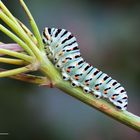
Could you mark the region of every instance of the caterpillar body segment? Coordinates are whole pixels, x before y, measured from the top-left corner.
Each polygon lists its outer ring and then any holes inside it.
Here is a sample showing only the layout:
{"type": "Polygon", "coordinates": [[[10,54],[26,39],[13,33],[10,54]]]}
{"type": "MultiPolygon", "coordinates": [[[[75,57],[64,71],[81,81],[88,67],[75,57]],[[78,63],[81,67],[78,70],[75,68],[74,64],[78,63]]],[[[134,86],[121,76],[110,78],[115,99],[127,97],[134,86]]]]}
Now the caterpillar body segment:
{"type": "Polygon", "coordinates": [[[127,108],[128,101],[128,97],[125,90],[121,85],[121,84],[116,81],[106,74],[94,67],[87,63],[81,56],[80,51],[78,47],[78,44],[75,37],[68,31],[64,29],[49,28],[45,28],[42,34],[42,37],[46,51],[46,53],[54,65],[61,71],[63,79],[66,80],[70,80],[73,87],[74,87],[78,86],[82,88],[85,93],[89,93],[89,92],[96,96],[96,97],[101,98],[101,97],[106,98],[112,103],[119,109],[122,110],[126,110],[127,108]]]}

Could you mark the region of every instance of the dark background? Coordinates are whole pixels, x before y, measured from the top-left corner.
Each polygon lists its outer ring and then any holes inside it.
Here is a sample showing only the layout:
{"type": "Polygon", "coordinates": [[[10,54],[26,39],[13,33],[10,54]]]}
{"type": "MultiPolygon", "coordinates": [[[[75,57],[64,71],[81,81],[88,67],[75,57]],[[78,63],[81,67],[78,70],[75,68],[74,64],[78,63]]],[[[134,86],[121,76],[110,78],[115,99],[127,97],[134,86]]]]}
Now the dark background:
{"type": "MultiPolygon", "coordinates": [[[[83,57],[89,62],[114,78],[121,83],[126,89],[128,93],[129,99],[128,111],[140,116],[140,101],[139,103],[140,96],[139,92],[140,76],[140,18],[140,2],[133,0],[102,0],[93,1],[91,0],[25,0],[29,7],[41,31],[42,31],[45,26],[51,27],[64,28],[71,31],[77,38],[83,57]]],[[[10,136],[0,136],[0,140],[8,138],[15,140],[28,140],[26,139],[41,140],[116,140],[136,140],[140,139],[140,134],[133,130],[108,117],[103,114],[56,89],[51,89],[44,87],[38,87],[34,85],[10,79],[2,78],[0,81],[0,132],[8,132],[10,136]]],[[[29,26],[27,19],[18,2],[18,0],[3,0],[3,1],[13,13],[17,17],[29,26]]],[[[0,35],[0,41],[7,42],[12,42],[9,38],[1,34],[0,35]]]]}

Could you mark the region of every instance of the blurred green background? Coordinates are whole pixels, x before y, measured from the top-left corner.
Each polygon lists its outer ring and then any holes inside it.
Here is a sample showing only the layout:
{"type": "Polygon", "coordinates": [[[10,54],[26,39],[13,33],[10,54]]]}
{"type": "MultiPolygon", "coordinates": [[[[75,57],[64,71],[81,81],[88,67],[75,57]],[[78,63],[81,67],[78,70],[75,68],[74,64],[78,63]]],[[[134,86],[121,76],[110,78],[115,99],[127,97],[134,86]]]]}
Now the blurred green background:
{"type": "MultiPolygon", "coordinates": [[[[129,99],[128,111],[129,111],[140,116],[140,101],[139,103],[140,96],[139,92],[140,76],[140,1],[132,0],[85,0],[25,0],[29,7],[41,31],[42,31],[45,26],[51,27],[64,28],[71,31],[77,38],[82,54],[87,61],[97,67],[117,80],[125,87],[128,93],[129,99]]],[[[2,78],[4,79],[0,79],[0,132],[8,132],[10,136],[0,136],[0,140],[8,138],[14,140],[59,140],[121,140],[125,139],[130,140],[140,140],[140,134],[137,132],[125,126],[90,107],[56,89],[50,89],[46,87],[38,87],[35,85],[25,83],[14,80],[2,78]]],[[[29,26],[27,19],[18,2],[18,0],[3,0],[3,1],[13,13],[29,26]]],[[[11,42],[9,38],[0,33],[0,41],[11,42]]]]}

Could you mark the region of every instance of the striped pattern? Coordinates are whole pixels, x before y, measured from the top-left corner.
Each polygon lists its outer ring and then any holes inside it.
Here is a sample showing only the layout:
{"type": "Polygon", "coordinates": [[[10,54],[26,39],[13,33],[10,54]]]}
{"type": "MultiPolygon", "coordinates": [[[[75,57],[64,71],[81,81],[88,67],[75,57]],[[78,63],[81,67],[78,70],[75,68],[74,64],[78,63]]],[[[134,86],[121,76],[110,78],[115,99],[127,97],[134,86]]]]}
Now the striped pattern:
{"type": "Polygon", "coordinates": [[[127,109],[128,99],[125,89],[115,80],[110,77],[106,74],[94,67],[87,63],[81,56],[76,39],[71,33],[64,29],[49,28],[45,28],[42,36],[46,51],[47,54],[50,59],[54,64],[61,72],[64,80],[70,80],[73,87],[79,86],[82,87],[85,93],[91,93],[97,97],[99,98],[101,97],[106,98],[115,105],[118,109],[122,110],[126,110],[127,109]]]}

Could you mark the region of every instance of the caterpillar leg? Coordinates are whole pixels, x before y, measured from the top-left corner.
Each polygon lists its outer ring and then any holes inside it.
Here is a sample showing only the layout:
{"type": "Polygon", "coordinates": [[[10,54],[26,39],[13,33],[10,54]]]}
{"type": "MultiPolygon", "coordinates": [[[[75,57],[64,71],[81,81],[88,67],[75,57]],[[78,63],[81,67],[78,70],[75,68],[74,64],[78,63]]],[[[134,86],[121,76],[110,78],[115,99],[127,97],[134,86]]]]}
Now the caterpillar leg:
{"type": "Polygon", "coordinates": [[[79,86],[79,82],[75,80],[72,80],[71,84],[74,88],[75,87],[79,86]]]}
{"type": "Polygon", "coordinates": [[[91,92],[90,88],[86,86],[84,86],[83,89],[84,93],[88,93],[91,92]]]}
{"type": "Polygon", "coordinates": [[[70,79],[68,74],[64,72],[62,72],[62,78],[66,81],[70,79]]]}
{"type": "Polygon", "coordinates": [[[96,98],[101,98],[102,97],[102,93],[95,90],[94,89],[93,94],[94,94],[96,98]]]}
{"type": "Polygon", "coordinates": [[[71,80],[71,84],[74,88],[75,87],[79,86],[79,82],[73,79],[70,79],[70,77],[66,72],[62,72],[62,76],[65,81],[70,80],[71,80]]]}

